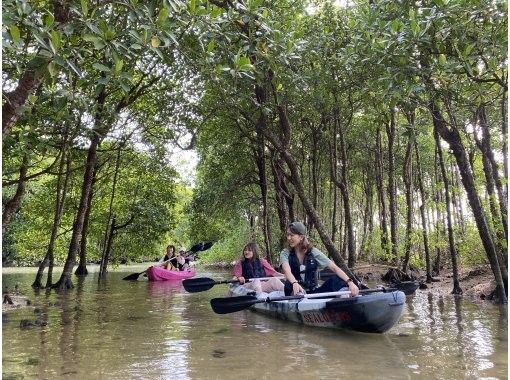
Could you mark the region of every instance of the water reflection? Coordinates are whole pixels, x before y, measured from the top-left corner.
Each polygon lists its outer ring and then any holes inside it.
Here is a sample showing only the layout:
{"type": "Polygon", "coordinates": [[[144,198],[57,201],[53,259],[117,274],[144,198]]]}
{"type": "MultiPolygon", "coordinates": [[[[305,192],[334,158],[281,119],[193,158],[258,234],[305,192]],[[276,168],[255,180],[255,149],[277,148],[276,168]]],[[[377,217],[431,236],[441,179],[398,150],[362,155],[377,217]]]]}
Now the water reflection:
{"type": "MultiPolygon", "coordinates": [[[[3,378],[168,379],[257,379],[271,377],[336,379],[345,377],[399,379],[420,378],[454,379],[461,378],[507,378],[507,309],[486,304],[482,306],[462,299],[437,297],[421,292],[408,298],[405,312],[397,326],[384,335],[366,334],[316,329],[269,318],[249,311],[223,315],[215,315],[208,304],[211,298],[225,295],[227,286],[219,285],[206,292],[189,294],[185,292],[180,282],[121,281],[126,274],[112,272],[106,281],[97,282],[93,274],[75,281],[75,289],[61,294],[43,291],[29,293],[39,309],[22,309],[9,312],[9,321],[3,324],[3,378]],[[20,319],[44,319],[48,324],[28,329],[19,329],[20,319]]],[[[33,275],[4,275],[4,283],[20,282],[20,286],[28,295],[33,275]]],[[[208,277],[218,277],[222,274],[203,273],[208,277]]]]}

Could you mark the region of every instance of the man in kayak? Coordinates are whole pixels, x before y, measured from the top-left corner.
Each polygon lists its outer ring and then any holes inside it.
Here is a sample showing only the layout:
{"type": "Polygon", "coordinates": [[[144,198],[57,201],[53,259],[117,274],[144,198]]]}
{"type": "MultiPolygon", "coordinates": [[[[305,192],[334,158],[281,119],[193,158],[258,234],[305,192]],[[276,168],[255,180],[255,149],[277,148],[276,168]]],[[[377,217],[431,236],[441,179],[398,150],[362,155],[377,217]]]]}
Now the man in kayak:
{"type": "Polygon", "coordinates": [[[260,257],[258,245],[254,242],[250,242],[245,246],[241,257],[234,266],[234,279],[237,280],[247,288],[256,291],[257,293],[261,292],[284,291],[284,286],[282,282],[273,276],[283,276],[282,274],[276,271],[266,259],[260,257]],[[248,282],[246,280],[261,278],[264,277],[274,277],[264,281],[256,280],[248,282]]]}
{"type": "Polygon", "coordinates": [[[308,241],[306,228],[304,224],[296,221],[291,223],[287,230],[287,238],[288,248],[285,248],[280,254],[280,261],[287,281],[285,283],[285,296],[307,293],[314,293],[333,292],[348,287],[353,297],[359,293],[359,289],[343,270],[341,269],[331,260],[308,241]],[[327,267],[337,275],[326,280],[321,286],[318,286],[319,271],[327,267]]]}

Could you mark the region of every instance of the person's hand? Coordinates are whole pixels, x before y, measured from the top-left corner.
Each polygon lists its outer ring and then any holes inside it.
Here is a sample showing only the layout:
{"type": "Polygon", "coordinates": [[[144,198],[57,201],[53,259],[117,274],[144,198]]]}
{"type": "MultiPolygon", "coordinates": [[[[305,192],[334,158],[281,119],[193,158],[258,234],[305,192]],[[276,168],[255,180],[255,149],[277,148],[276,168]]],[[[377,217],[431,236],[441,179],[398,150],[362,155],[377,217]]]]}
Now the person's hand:
{"type": "Polygon", "coordinates": [[[304,294],[304,290],[301,285],[297,282],[294,282],[292,286],[293,291],[293,295],[297,295],[304,294]]]}
{"type": "Polygon", "coordinates": [[[351,293],[351,296],[357,296],[359,293],[359,289],[357,285],[352,281],[349,281],[348,284],[349,289],[351,293]]]}
{"type": "Polygon", "coordinates": [[[244,284],[246,281],[244,277],[243,276],[239,276],[241,277],[238,277],[238,282],[239,280],[240,284],[244,284]]]}

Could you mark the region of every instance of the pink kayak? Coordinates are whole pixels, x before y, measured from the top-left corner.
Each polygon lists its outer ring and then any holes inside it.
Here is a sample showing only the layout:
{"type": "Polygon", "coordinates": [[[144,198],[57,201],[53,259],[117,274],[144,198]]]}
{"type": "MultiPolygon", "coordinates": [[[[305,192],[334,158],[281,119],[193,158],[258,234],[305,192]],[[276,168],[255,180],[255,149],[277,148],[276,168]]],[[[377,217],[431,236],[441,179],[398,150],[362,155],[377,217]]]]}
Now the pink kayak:
{"type": "Polygon", "coordinates": [[[194,270],[177,271],[173,271],[167,270],[157,266],[151,266],[146,271],[149,281],[158,281],[177,280],[181,280],[193,277],[197,274],[194,270]]]}

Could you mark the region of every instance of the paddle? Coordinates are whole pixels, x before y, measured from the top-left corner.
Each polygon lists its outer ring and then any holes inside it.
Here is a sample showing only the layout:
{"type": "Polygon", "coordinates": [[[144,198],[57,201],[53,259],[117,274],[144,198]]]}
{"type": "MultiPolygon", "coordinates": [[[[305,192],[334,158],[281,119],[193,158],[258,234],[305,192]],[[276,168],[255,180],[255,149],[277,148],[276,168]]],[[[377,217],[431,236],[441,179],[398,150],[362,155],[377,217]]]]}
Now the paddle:
{"type": "MultiPolygon", "coordinates": [[[[239,283],[239,280],[230,280],[216,281],[210,278],[204,277],[199,278],[183,280],[183,285],[186,291],[192,293],[206,291],[210,289],[214,286],[220,284],[230,284],[239,283]]],[[[265,277],[261,278],[256,278],[250,279],[247,281],[261,280],[263,281],[268,280],[273,277],[265,277]]],[[[274,277],[275,278],[283,279],[283,277],[274,277]]]]}
{"type": "MultiPolygon", "coordinates": [[[[190,248],[191,249],[185,253],[191,252],[194,253],[201,251],[204,251],[210,248],[214,243],[211,241],[205,241],[196,244],[190,248]]],[[[148,270],[147,269],[143,271],[138,273],[134,273],[127,276],[122,279],[132,281],[139,279],[137,278],[148,270]]],[[[177,260],[177,256],[172,258],[156,265],[161,266],[173,260],[177,260]]]]}
{"type": "MultiPolygon", "coordinates": [[[[259,303],[307,298],[321,298],[332,297],[342,295],[349,295],[351,291],[335,291],[337,292],[332,292],[309,294],[290,296],[271,298],[259,299],[254,296],[241,296],[235,297],[215,298],[210,301],[213,311],[218,314],[225,314],[240,311],[259,303]]],[[[392,291],[397,289],[385,288],[378,288],[376,289],[368,289],[360,290],[360,293],[366,294],[370,293],[392,291]]]]}

